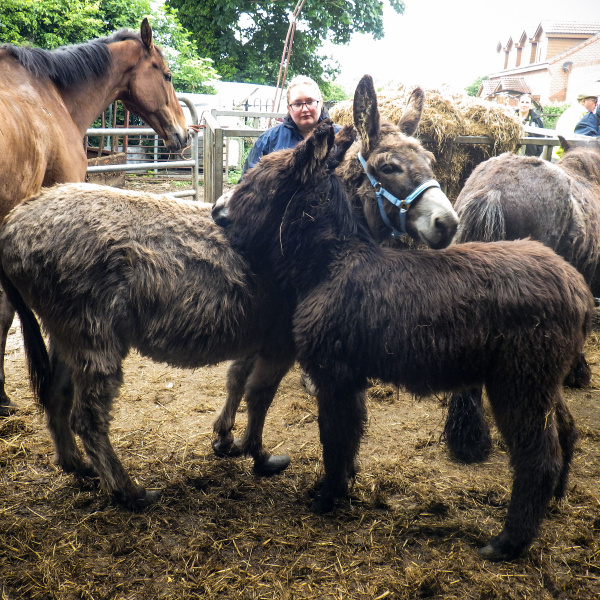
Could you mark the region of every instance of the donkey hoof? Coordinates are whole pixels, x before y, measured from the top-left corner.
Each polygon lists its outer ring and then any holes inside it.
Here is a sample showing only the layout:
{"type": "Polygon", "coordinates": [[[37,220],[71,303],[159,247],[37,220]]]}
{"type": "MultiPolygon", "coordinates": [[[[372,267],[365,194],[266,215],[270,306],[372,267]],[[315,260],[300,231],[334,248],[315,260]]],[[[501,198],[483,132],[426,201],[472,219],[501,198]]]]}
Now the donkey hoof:
{"type": "Polygon", "coordinates": [[[479,549],[478,552],[481,557],[487,560],[494,561],[510,561],[518,558],[522,550],[526,546],[520,545],[518,546],[511,542],[507,536],[502,533],[491,539],[489,544],[479,549]]]}
{"type": "Polygon", "coordinates": [[[318,494],[314,498],[311,507],[311,512],[318,514],[322,514],[327,513],[333,511],[335,502],[333,498],[322,496],[318,494]]]}
{"type": "Polygon", "coordinates": [[[17,406],[13,403],[7,398],[3,399],[0,399],[0,417],[9,417],[17,412],[17,406]]]}
{"type": "Polygon", "coordinates": [[[223,440],[218,438],[212,442],[212,447],[215,455],[221,458],[230,457],[237,457],[242,456],[243,452],[237,440],[232,441],[234,442],[223,440]]]}
{"type": "Polygon", "coordinates": [[[268,477],[279,473],[286,469],[290,463],[291,460],[289,455],[272,455],[265,461],[259,463],[255,462],[253,469],[256,475],[268,477]]]}
{"type": "Polygon", "coordinates": [[[159,491],[147,491],[143,488],[141,488],[136,496],[132,497],[123,498],[120,494],[116,493],[115,496],[116,500],[128,510],[134,512],[138,512],[142,511],[154,503],[158,501],[161,495],[159,491]]]}

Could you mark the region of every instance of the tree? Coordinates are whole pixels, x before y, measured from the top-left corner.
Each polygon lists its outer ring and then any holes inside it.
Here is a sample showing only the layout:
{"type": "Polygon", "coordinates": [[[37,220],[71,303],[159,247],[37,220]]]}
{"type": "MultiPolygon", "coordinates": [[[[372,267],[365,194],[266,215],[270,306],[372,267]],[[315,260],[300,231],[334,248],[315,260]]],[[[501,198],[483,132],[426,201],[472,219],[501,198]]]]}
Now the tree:
{"type": "Polygon", "coordinates": [[[468,96],[476,96],[480,88],[483,81],[489,79],[489,77],[487,76],[483,76],[478,78],[471,84],[464,89],[467,91],[468,96]]]}
{"type": "MultiPolygon", "coordinates": [[[[247,0],[167,0],[168,5],[177,9],[181,23],[192,33],[200,55],[212,58],[216,69],[224,79],[276,85],[285,40],[287,35],[291,15],[298,0],[279,0],[275,1],[247,0]]],[[[329,38],[336,44],[348,43],[353,32],[370,33],[376,40],[384,37],[382,0],[340,0],[324,3],[320,0],[306,0],[301,12],[294,38],[289,67],[288,76],[300,73],[310,75],[321,85],[332,80],[339,70],[336,63],[324,65],[327,58],[319,53],[324,41],[329,38]]],[[[401,0],[389,0],[396,13],[403,13],[405,3],[401,0]]]]}

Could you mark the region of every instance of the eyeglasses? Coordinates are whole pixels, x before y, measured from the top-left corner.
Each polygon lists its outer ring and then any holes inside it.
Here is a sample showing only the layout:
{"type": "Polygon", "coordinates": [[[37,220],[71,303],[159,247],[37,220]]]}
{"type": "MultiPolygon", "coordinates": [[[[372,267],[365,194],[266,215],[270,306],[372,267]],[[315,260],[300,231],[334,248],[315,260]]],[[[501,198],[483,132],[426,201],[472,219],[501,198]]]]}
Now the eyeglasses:
{"type": "Polygon", "coordinates": [[[288,105],[294,112],[300,112],[305,105],[308,110],[310,110],[318,106],[319,100],[310,100],[303,102],[295,102],[288,105]]]}

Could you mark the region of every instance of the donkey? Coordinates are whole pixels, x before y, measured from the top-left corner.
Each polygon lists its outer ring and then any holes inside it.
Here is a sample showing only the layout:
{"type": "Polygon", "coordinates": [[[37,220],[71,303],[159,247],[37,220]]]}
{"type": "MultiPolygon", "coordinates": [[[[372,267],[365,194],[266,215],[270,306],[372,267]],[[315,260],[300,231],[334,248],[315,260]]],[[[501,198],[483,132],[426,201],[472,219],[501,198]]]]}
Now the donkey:
{"type": "MultiPolygon", "coordinates": [[[[573,146],[561,137],[561,144],[566,153],[556,165],[538,158],[504,154],[481,163],[469,177],[455,204],[461,219],[454,242],[513,240],[527,237],[543,242],[575,267],[583,276],[595,295],[600,295],[600,276],[595,284],[594,277],[600,257],[600,146],[596,143],[580,147],[573,146]]],[[[465,462],[476,462],[486,458],[492,448],[489,428],[483,415],[481,388],[475,388],[467,392],[453,395],[450,400],[445,436],[451,454],[465,462]]],[[[577,360],[565,383],[583,388],[590,383],[590,370],[582,354],[577,360]]]]}
{"type": "MultiPolygon", "coordinates": [[[[346,152],[338,155],[339,165],[336,170],[350,196],[354,212],[369,228],[376,241],[386,244],[407,234],[418,243],[434,248],[444,248],[451,242],[458,224],[457,216],[451,204],[434,178],[432,167],[433,154],[425,150],[417,140],[411,137],[417,131],[424,105],[424,94],[422,88],[416,88],[410,96],[399,123],[381,122],[373,79],[365,74],[358,84],[354,96],[353,117],[360,138],[346,152]]],[[[214,452],[220,456],[239,456],[247,439],[245,434],[240,440],[234,439],[232,432],[238,407],[243,397],[245,382],[251,371],[253,363],[251,358],[232,365],[228,379],[228,393],[226,401],[214,425],[216,437],[213,443],[214,452]]],[[[351,140],[350,130],[341,133],[336,143],[345,147],[351,140]]]]}
{"type": "Polygon", "coordinates": [[[296,148],[265,156],[228,198],[216,204],[212,215],[224,229],[233,247],[295,304],[294,337],[298,360],[317,386],[320,437],[323,448],[324,477],[317,488],[312,507],[315,512],[328,512],[347,492],[348,480],[355,475],[355,462],[366,421],[365,391],[369,377],[402,386],[415,394],[455,390],[478,384],[485,384],[498,426],[506,441],[514,471],[512,495],[503,530],[479,551],[487,559],[513,559],[533,542],[551,498],[564,496],[578,430],[561,394],[561,382],[584,343],[592,321],[593,299],[580,273],[549,249],[535,241],[462,244],[438,251],[397,251],[379,246],[353,212],[340,181],[332,173],[327,158],[335,140],[332,126],[326,122],[296,148]],[[264,190],[269,189],[269,202],[264,202],[264,190]]]}

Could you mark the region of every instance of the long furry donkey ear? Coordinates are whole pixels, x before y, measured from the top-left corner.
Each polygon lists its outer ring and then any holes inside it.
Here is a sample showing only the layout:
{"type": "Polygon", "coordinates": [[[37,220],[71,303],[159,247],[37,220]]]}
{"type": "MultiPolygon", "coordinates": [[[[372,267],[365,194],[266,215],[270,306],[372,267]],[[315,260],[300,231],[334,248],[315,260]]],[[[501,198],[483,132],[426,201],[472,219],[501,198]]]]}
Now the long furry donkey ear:
{"type": "Polygon", "coordinates": [[[398,125],[402,133],[406,135],[413,136],[417,130],[420,122],[424,105],[425,97],[423,89],[417,86],[412,92],[407,103],[407,105],[399,122],[398,125]]]}
{"type": "Polygon", "coordinates": [[[380,117],[378,109],[377,98],[375,91],[372,77],[369,75],[364,75],[358,84],[354,96],[353,113],[354,123],[361,139],[362,145],[361,151],[365,159],[377,144],[380,136],[380,117]]]}
{"type": "Polygon", "coordinates": [[[302,184],[307,183],[321,169],[325,167],[335,140],[335,133],[333,125],[330,119],[325,119],[318,125],[308,137],[297,145],[293,152],[293,167],[296,171],[296,175],[302,184]]]}

